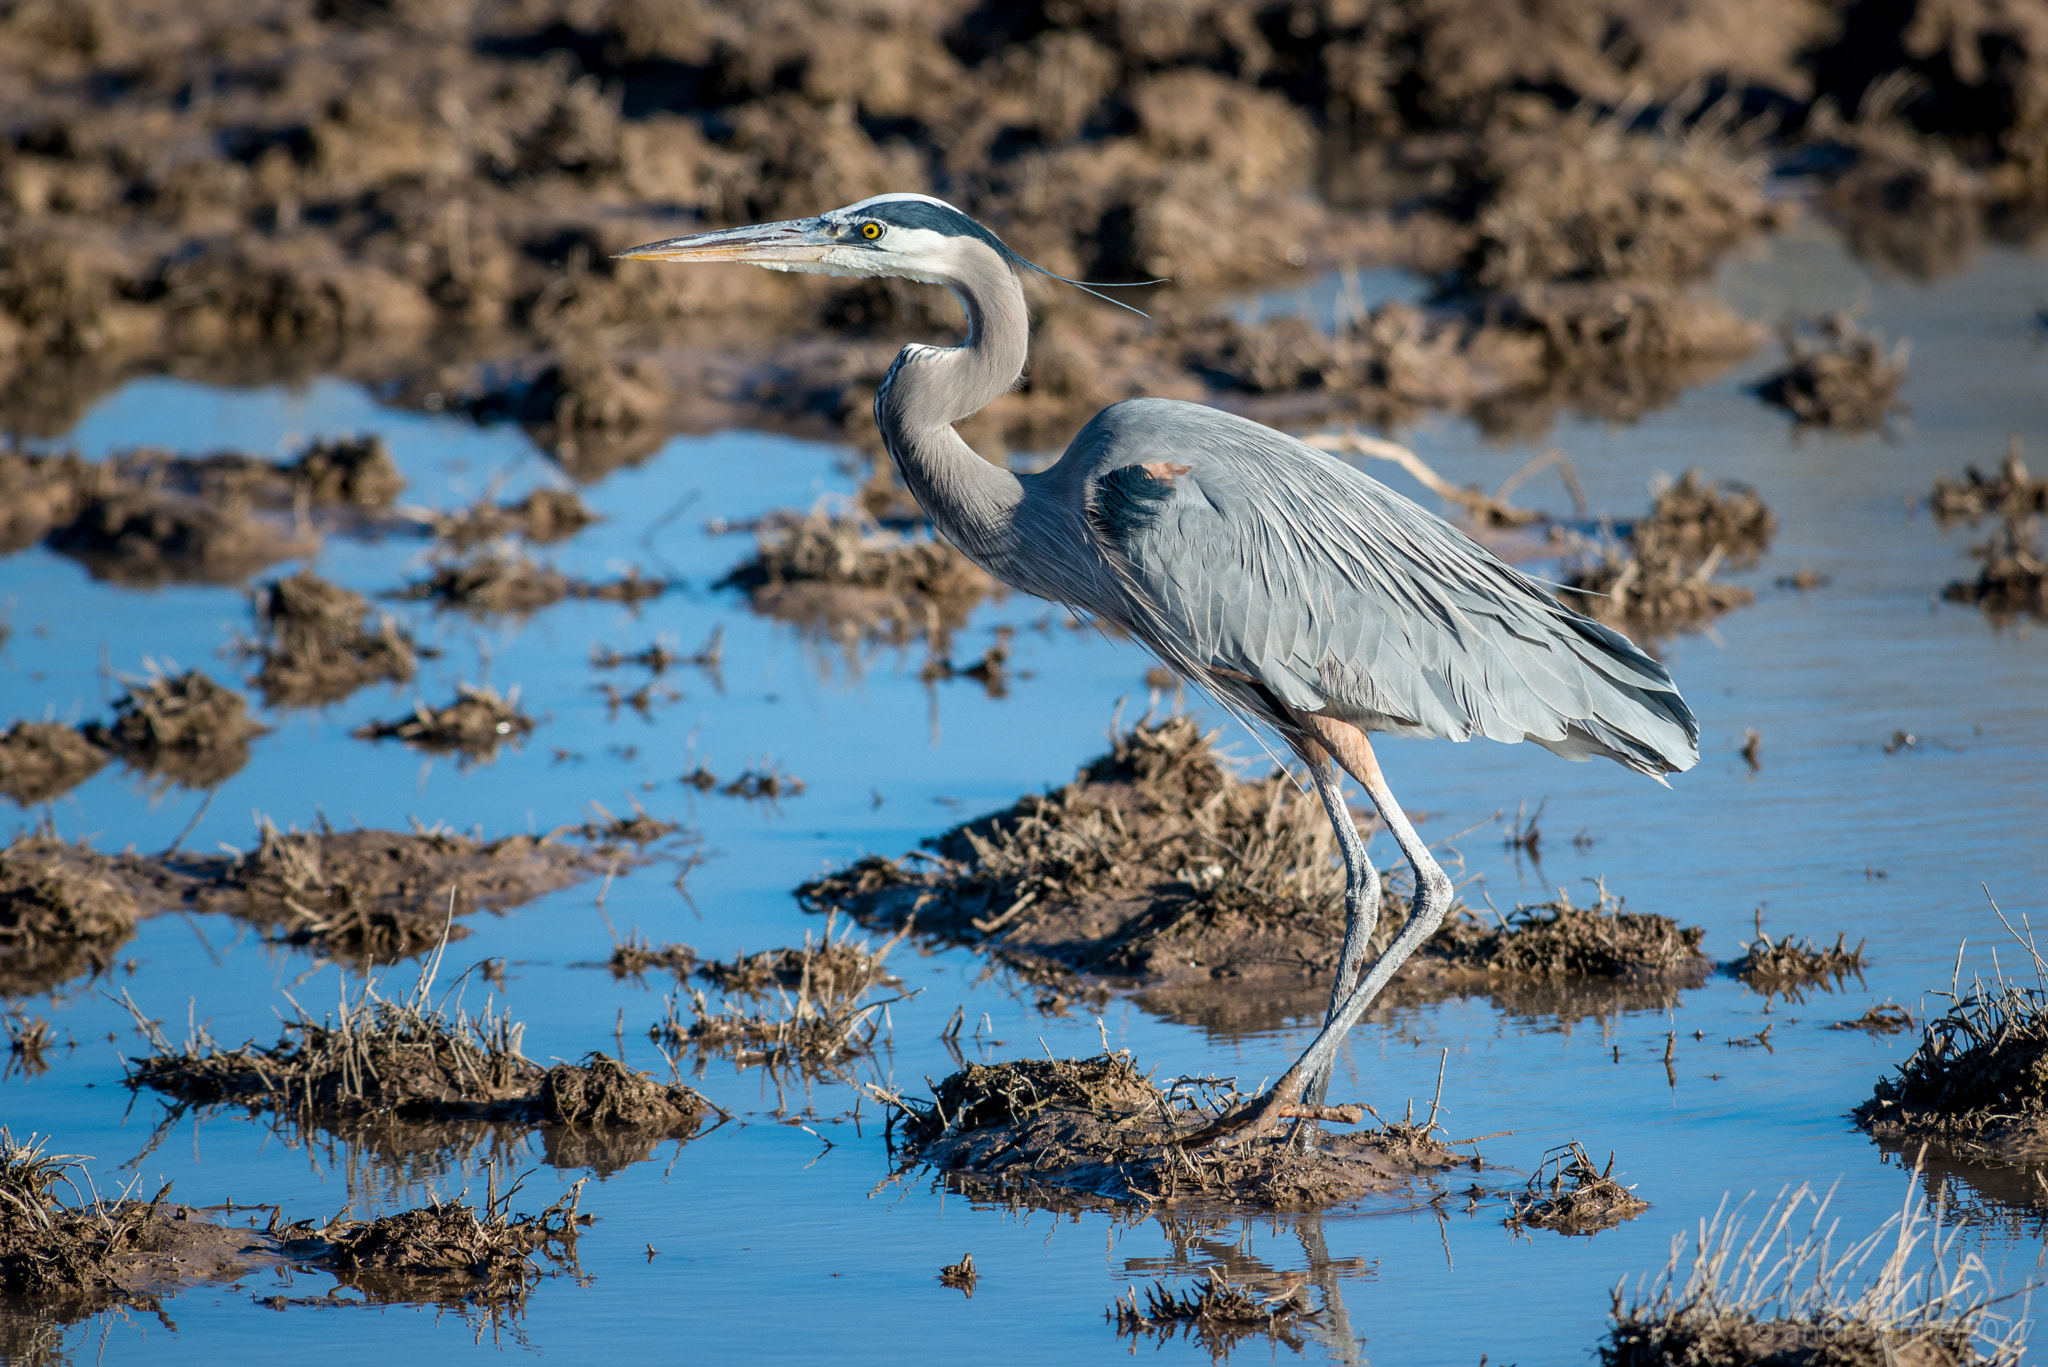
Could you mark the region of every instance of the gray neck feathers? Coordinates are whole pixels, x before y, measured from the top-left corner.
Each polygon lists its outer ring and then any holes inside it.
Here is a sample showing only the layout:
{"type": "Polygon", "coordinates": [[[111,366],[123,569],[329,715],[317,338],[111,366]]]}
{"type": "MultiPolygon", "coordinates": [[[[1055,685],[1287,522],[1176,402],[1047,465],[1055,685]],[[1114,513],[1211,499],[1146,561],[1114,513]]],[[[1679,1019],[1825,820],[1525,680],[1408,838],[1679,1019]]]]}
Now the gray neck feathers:
{"type": "Polygon", "coordinates": [[[1016,515],[1024,490],[1017,477],[979,457],[951,427],[1013,387],[1024,369],[1030,328],[1023,292],[1009,264],[983,243],[961,238],[956,279],[947,283],[968,314],[969,336],[958,348],[906,345],[877,391],[874,414],[885,444],[909,488],[938,528],[970,557],[1001,578],[1012,579],[1016,515]]]}

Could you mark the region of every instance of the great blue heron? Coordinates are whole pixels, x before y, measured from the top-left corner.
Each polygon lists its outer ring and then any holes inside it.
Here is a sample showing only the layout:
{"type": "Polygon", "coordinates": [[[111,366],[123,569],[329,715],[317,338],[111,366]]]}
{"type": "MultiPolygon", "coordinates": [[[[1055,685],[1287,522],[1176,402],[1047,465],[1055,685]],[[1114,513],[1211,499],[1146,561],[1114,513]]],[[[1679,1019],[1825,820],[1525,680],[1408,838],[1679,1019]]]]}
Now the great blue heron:
{"type": "Polygon", "coordinates": [[[1117,625],[1233,711],[1276,732],[1306,764],[1337,835],[1347,873],[1345,936],[1325,1023],[1297,1062],[1263,1095],[1214,1130],[1251,1135],[1292,1114],[1314,1125],[1340,1041],[1405,961],[1441,924],[1453,887],[1389,791],[1368,733],[1535,742],[1573,760],[1602,755],[1655,778],[1694,765],[1699,727],[1664,668],[1620,634],[1561,605],[1550,592],[1441,520],[1329,454],[1251,421],[1191,402],[1134,398],[1098,412],[1052,467],[1022,477],[979,457],[952,428],[1019,382],[1030,334],[1019,270],[1044,273],[959,209],[926,195],[883,194],[813,218],[696,234],[631,249],[623,258],[748,263],[780,271],[911,280],[947,286],[965,307],[969,336],[959,347],[905,346],[876,391],[875,420],[901,476],[940,532],[998,580],[1117,625]],[[1407,923],[1368,970],[1365,963],[1378,916],[1380,882],[1343,799],[1338,765],[1360,783],[1414,871],[1415,893],[1407,923]]]}

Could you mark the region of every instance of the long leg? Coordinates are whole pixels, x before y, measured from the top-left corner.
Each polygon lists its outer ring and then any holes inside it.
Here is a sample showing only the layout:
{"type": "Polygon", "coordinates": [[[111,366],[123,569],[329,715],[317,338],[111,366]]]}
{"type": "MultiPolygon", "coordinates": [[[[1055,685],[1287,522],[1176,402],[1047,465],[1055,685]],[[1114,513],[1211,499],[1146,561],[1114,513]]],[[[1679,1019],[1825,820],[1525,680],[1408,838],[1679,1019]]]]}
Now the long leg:
{"type": "MultiPolygon", "coordinates": [[[[1378,920],[1380,896],[1379,877],[1343,797],[1339,772],[1328,751],[1318,743],[1305,739],[1295,747],[1306,761],[1342,852],[1347,874],[1345,898],[1346,928],[1325,1022],[1334,1020],[1352,991],[1365,960],[1378,920]]],[[[1309,1105],[1321,1105],[1326,1097],[1331,1071],[1327,1068],[1311,1081],[1305,1099],[1309,1105]]],[[[1315,1121],[1300,1121],[1294,1138],[1304,1143],[1315,1127],[1315,1121]]]]}
{"type": "Polygon", "coordinates": [[[1380,770],[1365,733],[1347,723],[1319,715],[1298,713],[1295,720],[1360,783],[1415,872],[1415,893],[1408,920],[1389,947],[1355,985],[1299,1059],[1263,1097],[1241,1113],[1227,1118],[1185,1141],[1199,1144],[1242,1129],[1256,1133],[1276,1121],[1275,1107],[1302,1099],[1310,1082],[1327,1072],[1343,1039],[1407,959],[1437,929],[1449,907],[1454,889],[1396,802],[1380,770]]]}

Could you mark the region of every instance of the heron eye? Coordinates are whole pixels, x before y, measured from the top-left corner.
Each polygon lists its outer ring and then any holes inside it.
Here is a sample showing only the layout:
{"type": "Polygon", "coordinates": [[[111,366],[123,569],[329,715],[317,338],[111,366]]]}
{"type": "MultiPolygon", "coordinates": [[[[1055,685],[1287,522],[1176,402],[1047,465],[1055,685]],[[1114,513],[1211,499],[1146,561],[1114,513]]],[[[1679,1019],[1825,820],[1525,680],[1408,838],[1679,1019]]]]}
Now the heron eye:
{"type": "Polygon", "coordinates": [[[860,231],[863,237],[870,241],[878,240],[882,234],[882,226],[872,221],[863,224],[860,231]]]}

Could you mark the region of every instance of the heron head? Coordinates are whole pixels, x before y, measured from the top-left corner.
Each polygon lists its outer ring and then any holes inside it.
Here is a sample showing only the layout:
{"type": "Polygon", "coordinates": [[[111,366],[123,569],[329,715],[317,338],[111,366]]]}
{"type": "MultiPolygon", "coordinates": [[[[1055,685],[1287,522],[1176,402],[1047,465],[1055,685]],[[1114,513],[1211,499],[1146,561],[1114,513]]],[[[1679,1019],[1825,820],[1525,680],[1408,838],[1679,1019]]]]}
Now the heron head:
{"type": "Polygon", "coordinates": [[[944,201],[920,194],[894,192],[808,218],[708,232],[640,246],[617,254],[622,259],[742,262],[774,270],[841,276],[888,276],[944,285],[960,278],[965,256],[985,246],[1010,264],[1029,267],[991,231],[944,201]]]}

